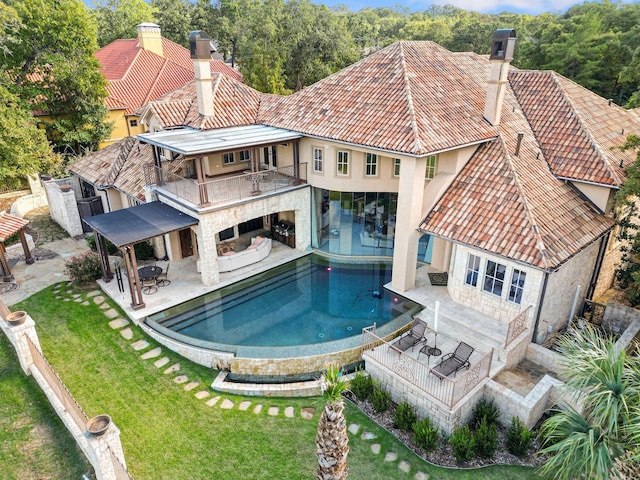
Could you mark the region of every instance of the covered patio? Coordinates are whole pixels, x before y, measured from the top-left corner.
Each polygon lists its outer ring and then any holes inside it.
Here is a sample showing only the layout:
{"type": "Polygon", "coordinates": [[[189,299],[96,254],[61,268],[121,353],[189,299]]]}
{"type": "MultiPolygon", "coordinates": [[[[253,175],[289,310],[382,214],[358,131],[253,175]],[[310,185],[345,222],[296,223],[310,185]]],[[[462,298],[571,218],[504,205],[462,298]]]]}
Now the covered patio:
{"type": "Polygon", "coordinates": [[[84,220],[95,232],[97,249],[100,256],[104,283],[109,283],[113,278],[113,274],[105,245],[105,238],[119,248],[123,254],[127,281],[131,297],[131,305],[134,310],[138,310],[146,306],[143,299],[141,282],[139,277],[134,245],[147,240],[187,228],[198,224],[198,220],[166,204],[156,201],[117,211],[95,216],[84,220]]]}

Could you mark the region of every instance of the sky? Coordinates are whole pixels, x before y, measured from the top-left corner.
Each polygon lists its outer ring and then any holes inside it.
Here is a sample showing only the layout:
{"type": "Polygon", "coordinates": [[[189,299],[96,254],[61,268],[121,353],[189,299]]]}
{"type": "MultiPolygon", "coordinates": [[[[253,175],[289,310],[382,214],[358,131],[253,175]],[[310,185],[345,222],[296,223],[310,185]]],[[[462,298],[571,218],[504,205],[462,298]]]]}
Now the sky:
{"type": "MultiPolygon", "coordinates": [[[[408,8],[412,11],[422,11],[434,4],[439,5],[449,4],[467,10],[471,10],[483,13],[498,13],[505,12],[522,13],[535,15],[546,12],[558,13],[566,11],[569,7],[582,2],[574,0],[367,0],[348,1],[344,0],[311,0],[315,3],[333,6],[341,4],[346,5],[354,12],[366,7],[383,7],[394,8],[398,5],[402,8],[408,8]]],[[[640,0],[623,0],[623,3],[632,3],[640,0]]]]}

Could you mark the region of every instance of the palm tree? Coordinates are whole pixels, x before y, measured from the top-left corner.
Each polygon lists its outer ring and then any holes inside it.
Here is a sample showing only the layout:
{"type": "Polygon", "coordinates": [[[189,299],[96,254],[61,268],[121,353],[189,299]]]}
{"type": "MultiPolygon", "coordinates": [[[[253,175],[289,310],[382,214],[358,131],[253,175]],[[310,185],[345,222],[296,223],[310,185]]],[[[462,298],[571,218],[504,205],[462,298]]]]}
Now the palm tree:
{"type": "Polygon", "coordinates": [[[347,477],[347,470],[348,440],[346,420],[344,416],[344,405],[342,394],[347,388],[347,384],[341,380],[338,366],[330,366],[321,379],[321,383],[326,403],[320,418],[316,440],[318,463],[317,480],[341,480],[347,477]]]}
{"type": "Polygon", "coordinates": [[[544,448],[540,451],[551,456],[541,470],[543,475],[562,480],[579,478],[600,479],[605,480],[611,477],[616,461],[628,451],[632,452],[630,456],[637,455],[639,451],[640,425],[637,421],[640,404],[640,358],[636,355],[628,355],[622,348],[617,348],[612,338],[604,337],[593,327],[587,326],[581,331],[573,332],[562,337],[559,342],[559,349],[563,356],[563,368],[561,376],[568,388],[583,405],[583,414],[567,406],[543,423],[540,431],[544,448]]]}

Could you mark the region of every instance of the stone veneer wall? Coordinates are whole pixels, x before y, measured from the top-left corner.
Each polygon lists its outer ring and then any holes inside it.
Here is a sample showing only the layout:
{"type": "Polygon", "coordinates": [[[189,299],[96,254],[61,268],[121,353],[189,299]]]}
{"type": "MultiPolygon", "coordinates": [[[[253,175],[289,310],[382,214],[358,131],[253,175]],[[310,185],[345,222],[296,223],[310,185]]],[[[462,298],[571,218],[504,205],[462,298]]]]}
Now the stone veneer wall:
{"type": "Polygon", "coordinates": [[[54,181],[49,181],[45,183],[45,187],[49,203],[50,213],[53,220],[57,223],[71,236],[83,235],[83,231],[80,217],[77,206],[77,198],[76,191],[80,192],[77,177],[72,177],[60,182],[66,184],[71,184],[72,188],[69,192],[62,192],[59,187],[59,184],[54,181]]]}
{"type": "Polygon", "coordinates": [[[452,299],[457,302],[503,322],[507,323],[514,319],[522,310],[530,305],[536,305],[539,299],[543,276],[541,271],[462,245],[454,245],[452,253],[451,264],[447,289],[452,299]],[[502,296],[498,297],[481,289],[487,260],[491,260],[506,266],[507,270],[502,296]],[[512,273],[514,268],[527,273],[521,304],[506,301],[512,273]],[[473,254],[482,258],[481,262],[477,286],[473,287],[465,284],[468,258],[469,254],[473,254]]]}
{"type": "Polygon", "coordinates": [[[602,321],[602,325],[605,329],[614,334],[622,334],[631,324],[635,320],[640,318],[640,311],[634,308],[613,302],[609,302],[606,306],[605,313],[602,321]]]}
{"type": "Polygon", "coordinates": [[[390,392],[394,402],[399,403],[406,401],[416,408],[416,413],[420,419],[427,417],[446,435],[450,435],[455,429],[468,423],[471,419],[476,404],[482,398],[485,382],[484,380],[478,385],[457,405],[452,409],[438,401],[427,396],[427,394],[400,376],[374,360],[366,359],[366,372],[386,390],[390,392]]]}
{"type": "Polygon", "coordinates": [[[602,263],[596,286],[592,297],[596,301],[613,285],[615,278],[615,272],[621,263],[623,254],[621,250],[620,250],[623,245],[623,242],[618,241],[614,231],[611,235],[602,263]]]}
{"type": "Polygon", "coordinates": [[[557,271],[550,274],[542,307],[536,338],[532,339],[536,343],[543,343],[552,332],[556,332],[566,326],[570,315],[576,291],[580,285],[580,291],[577,308],[583,303],[592,275],[599,249],[599,242],[596,242],[569,260],[557,271]]]}

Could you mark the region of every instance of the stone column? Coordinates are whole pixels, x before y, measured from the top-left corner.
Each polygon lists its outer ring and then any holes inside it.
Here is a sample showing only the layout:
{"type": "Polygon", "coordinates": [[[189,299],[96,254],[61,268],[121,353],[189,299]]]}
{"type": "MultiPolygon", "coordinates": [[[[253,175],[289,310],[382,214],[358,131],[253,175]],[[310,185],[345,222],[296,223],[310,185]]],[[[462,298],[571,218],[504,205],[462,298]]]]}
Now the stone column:
{"type": "MultiPolygon", "coordinates": [[[[27,340],[27,336],[40,352],[41,350],[35,326],[35,322],[28,314],[26,320],[22,324],[14,326],[4,321],[0,321],[0,326],[9,340],[15,348],[21,367],[25,374],[31,375],[31,368],[33,364],[33,358],[27,340]]],[[[3,308],[3,312],[9,311],[3,308]]],[[[4,312],[3,317],[7,316],[4,312]]]]}
{"type": "Polygon", "coordinates": [[[200,219],[197,230],[198,242],[199,263],[202,283],[207,286],[212,286],[220,282],[220,276],[217,260],[216,235],[216,231],[214,223],[211,219],[211,215],[202,215],[200,219]]]}
{"type": "Polygon", "coordinates": [[[88,447],[88,459],[93,466],[98,480],[118,480],[117,472],[120,470],[114,463],[119,461],[126,470],[126,464],[120,438],[120,431],[112,421],[106,432],[99,436],[92,434],[85,430],[84,434],[88,447]],[[114,459],[111,453],[112,451],[116,458],[114,459]]]}

